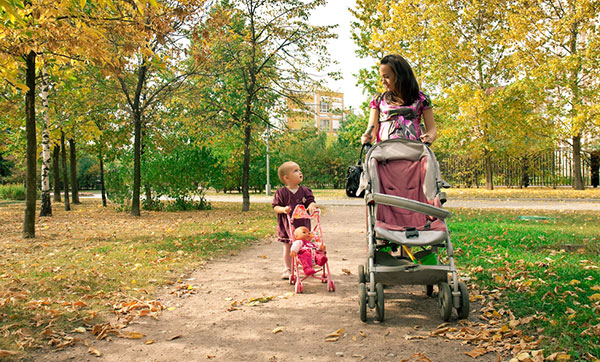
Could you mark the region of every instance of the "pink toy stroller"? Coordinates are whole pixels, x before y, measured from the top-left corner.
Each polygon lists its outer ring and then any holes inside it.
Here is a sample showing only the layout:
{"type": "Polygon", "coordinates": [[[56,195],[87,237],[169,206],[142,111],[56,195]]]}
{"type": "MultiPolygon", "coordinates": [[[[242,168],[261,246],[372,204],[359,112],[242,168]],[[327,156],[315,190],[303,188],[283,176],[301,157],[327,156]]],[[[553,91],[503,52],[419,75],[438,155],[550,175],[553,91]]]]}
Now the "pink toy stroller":
{"type": "MultiPolygon", "coordinates": [[[[302,265],[299,259],[299,255],[295,255],[292,260],[292,274],[289,280],[291,284],[295,284],[295,293],[303,293],[303,286],[302,282],[309,278],[314,278],[319,280],[323,283],[327,283],[327,287],[329,292],[335,291],[335,285],[332,279],[327,261],[321,266],[317,265],[315,259],[317,256],[317,247],[311,242],[310,250],[315,269],[315,273],[310,275],[300,274],[301,265],[302,265]]],[[[308,213],[303,205],[297,205],[291,216],[288,214],[288,219],[289,235],[293,237],[295,229],[292,222],[295,219],[311,219],[315,221],[315,224],[311,231],[314,237],[314,242],[324,244],[320,221],[320,210],[318,209],[311,215],[308,213]]]]}

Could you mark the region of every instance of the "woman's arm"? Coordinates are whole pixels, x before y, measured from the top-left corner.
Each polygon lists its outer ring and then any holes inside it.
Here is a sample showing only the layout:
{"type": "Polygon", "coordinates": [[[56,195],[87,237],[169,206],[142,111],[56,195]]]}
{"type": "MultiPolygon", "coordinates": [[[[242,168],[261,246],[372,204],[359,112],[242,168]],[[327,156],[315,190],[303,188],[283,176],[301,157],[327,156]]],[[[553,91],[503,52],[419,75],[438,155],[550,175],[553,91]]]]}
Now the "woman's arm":
{"type": "Polygon", "coordinates": [[[376,135],[378,131],[379,109],[373,108],[370,110],[370,114],[367,129],[361,137],[361,144],[369,143],[376,139],[376,135]]]}
{"type": "Polygon", "coordinates": [[[422,142],[430,144],[434,142],[437,137],[437,131],[434,119],[433,108],[428,108],[423,110],[423,113],[422,113],[426,130],[426,133],[422,134],[420,138],[422,142]]]}

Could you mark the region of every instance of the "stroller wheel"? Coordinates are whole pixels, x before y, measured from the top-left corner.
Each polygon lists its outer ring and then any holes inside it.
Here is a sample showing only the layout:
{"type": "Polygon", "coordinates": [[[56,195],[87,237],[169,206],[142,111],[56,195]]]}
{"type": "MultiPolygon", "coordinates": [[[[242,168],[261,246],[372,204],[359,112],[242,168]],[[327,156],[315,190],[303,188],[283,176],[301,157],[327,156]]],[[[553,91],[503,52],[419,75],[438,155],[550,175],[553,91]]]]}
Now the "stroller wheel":
{"type": "Polygon", "coordinates": [[[302,281],[298,281],[295,286],[295,291],[298,295],[299,294],[303,292],[303,286],[301,282],[302,281]]]}
{"type": "Polygon", "coordinates": [[[365,269],[363,265],[359,265],[358,268],[358,275],[359,283],[366,283],[365,271],[364,271],[365,269]]]}
{"type": "Polygon", "coordinates": [[[376,315],[376,320],[380,322],[383,322],[384,318],[384,287],[382,283],[377,283],[376,286],[376,303],[375,307],[376,315]]]}
{"type": "Polygon", "coordinates": [[[459,282],[458,286],[461,294],[460,297],[460,306],[456,308],[458,316],[458,319],[468,319],[470,307],[469,295],[468,294],[468,289],[465,283],[461,282],[459,282]]]}
{"type": "Polygon", "coordinates": [[[334,280],[329,280],[328,283],[328,291],[330,292],[334,292],[335,290],[335,285],[333,281],[334,280]]]}
{"type": "Polygon", "coordinates": [[[432,297],[434,289],[433,285],[426,285],[425,288],[426,295],[429,297],[432,297]]]}
{"type": "Polygon", "coordinates": [[[440,315],[443,321],[448,321],[450,318],[452,310],[452,296],[450,286],[445,282],[441,282],[438,286],[438,304],[440,311],[440,315]]]}
{"type": "Polygon", "coordinates": [[[289,278],[289,283],[291,284],[295,284],[296,280],[296,274],[294,273],[292,273],[289,278]]]}
{"type": "Polygon", "coordinates": [[[358,287],[358,296],[359,312],[360,318],[362,322],[366,322],[367,296],[366,287],[364,283],[360,283],[358,287]]]}

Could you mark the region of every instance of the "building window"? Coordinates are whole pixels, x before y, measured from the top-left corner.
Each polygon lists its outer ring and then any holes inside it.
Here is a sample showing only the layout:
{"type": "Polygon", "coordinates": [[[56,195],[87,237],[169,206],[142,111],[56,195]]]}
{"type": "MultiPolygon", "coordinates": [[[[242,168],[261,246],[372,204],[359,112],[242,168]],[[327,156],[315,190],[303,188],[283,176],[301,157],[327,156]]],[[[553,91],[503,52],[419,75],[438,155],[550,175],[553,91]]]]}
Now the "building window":
{"type": "Polygon", "coordinates": [[[327,119],[321,119],[320,122],[320,130],[325,131],[329,131],[329,120],[327,119]]]}
{"type": "Polygon", "coordinates": [[[328,113],[330,110],[330,103],[326,102],[321,102],[320,105],[320,112],[324,113],[328,113]]]}

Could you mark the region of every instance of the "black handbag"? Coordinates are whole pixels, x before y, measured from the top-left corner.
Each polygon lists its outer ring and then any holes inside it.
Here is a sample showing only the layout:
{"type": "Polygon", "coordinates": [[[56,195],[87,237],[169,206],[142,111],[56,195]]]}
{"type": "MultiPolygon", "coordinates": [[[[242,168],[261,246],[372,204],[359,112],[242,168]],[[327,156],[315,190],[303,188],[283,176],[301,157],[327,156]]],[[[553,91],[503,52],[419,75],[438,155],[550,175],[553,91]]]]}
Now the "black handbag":
{"type": "Polygon", "coordinates": [[[358,196],[356,193],[359,187],[361,175],[363,170],[362,164],[363,152],[365,148],[366,144],[364,144],[361,148],[359,159],[356,165],[351,165],[348,169],[346,180],[346,195],[349,197],[364,197],[364,189],[358,196]]]}

